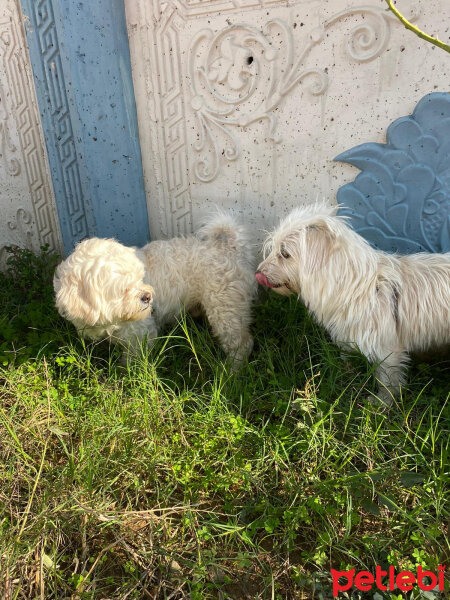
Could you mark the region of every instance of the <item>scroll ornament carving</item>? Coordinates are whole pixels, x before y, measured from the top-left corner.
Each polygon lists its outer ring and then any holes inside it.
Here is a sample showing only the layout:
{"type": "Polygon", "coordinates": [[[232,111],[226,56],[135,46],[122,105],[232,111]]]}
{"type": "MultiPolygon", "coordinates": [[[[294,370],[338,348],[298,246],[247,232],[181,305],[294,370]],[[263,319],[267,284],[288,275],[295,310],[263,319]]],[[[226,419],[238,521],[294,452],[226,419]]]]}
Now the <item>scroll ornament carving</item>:
{"type": "MultiPolygon", "coordinates": [[[[194,150],[202,154],[194,164],[194,175],[202,182],[211,182],[219,173],[222,154],[226,161],[235,161],[240,155],[239,139],[232,130],[236,126],[245,127],[257,121],[264,120],[268,122],[269,140],[280,141],[276,134],[277,121],[274,111],[297,84],[304,81],[310,93],[317,96],[324,95],[329,85],[327,73],[321,68],[305,68],[304,62],[313,47],[321,43],[330,27],[342,18],[355,15],[364,17],[364,23],[359,23],[351,30],[347,45],[348,54],[352,59],[362,62],[373,60],[384,51],[389,41],[391,15],[381,8],[373,6],[360,6],[346,9],[334,15],[311,31],[298,56],[296,56],[292,27],[280,19],[269,20],[261,31],[247,24],[232,25],[214,34],[211,29],[202,29],[192,40],[189,55],[189,70],[192,96],[191,105],[195,112],[198,126],[198,139],[194,145],[194,150]],[[228,141],[227,147],[222,151],[216,136],[220,131],[228,141]],[[207,151],[212,151],[212,157],[205,157],[207,151]]],[[[418,15],[414,14],[409,19],[413,19],[418,15]]]]}
{"type": "Polygon", "coordinates": [[[39,250],[38,245],[35,241],[35,235],[33,231],[34,225],[33,218],[30,212],[20,206],[16,212],[14,218],[7,222],[7,232],[9,238],[4,246],[0,248],[0,266],[2,269],[5,265],[7,256],[7,246],[16,246],[34,251],[35,252],[39,250]]]}
{"type": "Polygon", "coordinates": [[[19,208],[16,212],[15,218],[7,223],[8,228],[13,234],[13,242],[28,249],[34,249],[33,238],[33,221],[32,216],[28,211],[23,208],[19,208]]]}

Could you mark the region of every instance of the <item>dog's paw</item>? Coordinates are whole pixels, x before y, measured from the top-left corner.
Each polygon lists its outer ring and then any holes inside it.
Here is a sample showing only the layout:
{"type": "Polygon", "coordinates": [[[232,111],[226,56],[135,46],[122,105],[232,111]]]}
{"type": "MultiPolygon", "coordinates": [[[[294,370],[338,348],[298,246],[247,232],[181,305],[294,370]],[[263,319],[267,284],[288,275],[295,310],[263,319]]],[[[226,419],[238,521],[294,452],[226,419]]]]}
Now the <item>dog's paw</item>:
{"type": "Polygon", "coordinates": [[[375,394],[375,393],[370,394],[367,398],[368,402],[374,405],[386,410],[390,408],[393,402],[393,396],[388,390],[384,389],[375,394]]]}

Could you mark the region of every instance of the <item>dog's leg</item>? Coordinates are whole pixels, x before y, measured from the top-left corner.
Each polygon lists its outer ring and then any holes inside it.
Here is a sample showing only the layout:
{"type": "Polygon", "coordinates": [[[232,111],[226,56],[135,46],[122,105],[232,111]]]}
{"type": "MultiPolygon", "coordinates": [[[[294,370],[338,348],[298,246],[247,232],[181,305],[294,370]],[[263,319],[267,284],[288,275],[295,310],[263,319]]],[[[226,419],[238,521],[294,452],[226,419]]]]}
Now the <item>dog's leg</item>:
{"type": "Polygon", "coordinates": [[[376,370],[376,378],[380,384],[378,393],[370,398],[378,400],[387,406],[391,405],[394,398],[399,395],[401,386],[405,383],[406,377],[406,366],[408,359],[406,352],[400,351],[394,351],[379,364],[376,370]]]}
{"type": "Polygon", "coordinates": [[[227,354],[228,358],[231,360],[233,369],[238,369],[244,360],[246,360],[252,351],[254,343],[253,338],[247,328],[243,330],[236,331],[237,338],[231,344],[229,340],[221,339],[222,346],[227,354]]]}
{"type": "Polygon", "coordinates": [[[208,302],[204,302],[204,307],[206,315],[212,329],[213,333],[219,340],[223,349],[231,361],[234,368],[238,368],[241,363],[248,357],[252,350],[253,346],[253,339],[249,331],[250,315],[250,309],[249,305],[236,301],[232,303],[228,295],[226,304],[217,304],[217,297],[210,306],[208,302]],[[232,305],[232,311],[229,309],[232,305]]]}
{"type": "Polygon", "coordinates": [[[115,335],[116,341],[123,347],[123,351],[120,362],[125,367],[130,360],[135,360],[141,352],[143,342],[146,340],[149,348],[151,347],[158,333],[155,321],[152,316],[141,321],[137,321],[133,323],[129,323],[122,327],[115,335]]]}
{"type": "Polygon", "coordinates": [[[223,349],[230,360],[234,369],[238,368],[241,364],[250,354],[253,348],[253,339],[247,327],[244,327],[239,318],[221,320],[213,319],[208,319],[211,325],[213,332],[219,340],[223,349]]]}

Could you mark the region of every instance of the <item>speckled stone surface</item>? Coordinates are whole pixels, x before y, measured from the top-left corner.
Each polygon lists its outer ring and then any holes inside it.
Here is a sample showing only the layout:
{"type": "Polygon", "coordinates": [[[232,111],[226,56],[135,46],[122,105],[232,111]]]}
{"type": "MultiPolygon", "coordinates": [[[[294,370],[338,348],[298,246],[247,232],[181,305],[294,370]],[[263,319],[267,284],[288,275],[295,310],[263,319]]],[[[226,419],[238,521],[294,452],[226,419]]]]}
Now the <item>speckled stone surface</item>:
{"type": "MultiPolygon", "coordinates": [[[[427,43],[405,29],[387,10],[384,0],[362,2],[343,0],[238,0],[125,0],[151,231],[154,238],[191,231],[216,204],[232,210],[252,226],[258,237],[294,206],[320,198],[335,202],[339,187],[354,180],[358,172],[354,166],[332,160],[344,151],[367,142],[385,143],[387,126],[400,117],[411,114],[419,100],[430,92],[450,90],[450,58],[446,52],[427,43]]],[[[449,42],[450,2],[444,0],[397,1],[398,8],[419,27],[449,42]]]]}

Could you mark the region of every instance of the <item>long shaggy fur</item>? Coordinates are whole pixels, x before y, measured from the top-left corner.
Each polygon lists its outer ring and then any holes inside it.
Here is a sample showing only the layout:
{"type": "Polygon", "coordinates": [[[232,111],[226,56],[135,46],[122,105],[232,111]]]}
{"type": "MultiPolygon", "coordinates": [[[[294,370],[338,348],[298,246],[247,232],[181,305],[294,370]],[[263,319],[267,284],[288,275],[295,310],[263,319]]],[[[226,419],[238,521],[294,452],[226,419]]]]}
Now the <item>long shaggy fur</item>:
{"type": "Polygon", "coordinates": [[[145,337],[151,340],[157,336],[161,327],[174,319],[185,309],[196,315],[204,314],[228,356],[237,364],[251,353],[253,342],[249,329],[251,314],[251,305],[255,292],[253,251],[246,231],[228,215],[219,214],[202,226],[195,236],[152,242],[140,249],[126,247],[114,240],[94,238],[80,242],[70,256],[58,266],[54,280],[57,307],[61,315],[71,321],[82,336],[93,339],[109,338],[134,352],[145,337]]]}
{"type": "Polygon", "coordinates": [[[377,377],[382,385],[378,396],[388,404],[404,382],[408,353],[450,344],[450,253],[438,254],[391,255],[374,249],[345,223],[345,219],[335,215],[335,207],[320,203],[296,209],[282,221],[279,226],[269,237],[265,246],[265,259],[258,267],[257,280],[282,294],[296,293],[328,331],[334,341],[344,348],[355,346],[372,362],[377,363],[377,377]]]}

